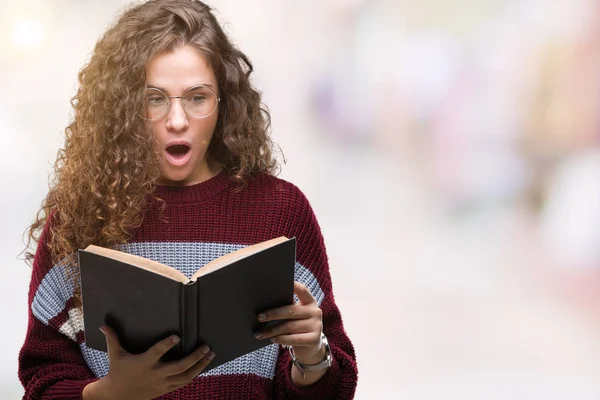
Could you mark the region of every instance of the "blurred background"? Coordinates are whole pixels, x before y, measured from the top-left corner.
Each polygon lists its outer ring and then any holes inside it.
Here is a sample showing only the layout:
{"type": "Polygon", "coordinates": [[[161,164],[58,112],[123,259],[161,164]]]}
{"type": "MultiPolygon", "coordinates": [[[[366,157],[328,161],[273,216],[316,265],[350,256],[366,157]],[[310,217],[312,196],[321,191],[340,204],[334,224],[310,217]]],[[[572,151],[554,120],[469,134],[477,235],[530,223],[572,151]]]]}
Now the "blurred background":
{"type": "MultiPolygon", "coordinates": [[[[253,79],[273,114],[273,136],[288,160],[280,176],[297,184],[311,200],[325,236],[336,296],[348,333],[356,347],[360,375],[356,399],[600,399],[600,169],[600,3],[594,0],[375,0],[253,1],[213,0],[212,4],[229,34],[255,65],[253,79]]],[[[128,1],[113,0],[0,0],[0,131],[3,153],[0,159],[0,207],[3,217],[0,227],[0,302],[3,316],[0,367],[0,399],[18,399],[23,393],[17,378],[17,357],[27,326],[27,294],[30,270],[17,256],[23,248],[22,233],[31,222],[47,190],[48,174],[70,117],[69,99],[76,92],[76,74],[89,57],[96,40],[128,1]]]]}

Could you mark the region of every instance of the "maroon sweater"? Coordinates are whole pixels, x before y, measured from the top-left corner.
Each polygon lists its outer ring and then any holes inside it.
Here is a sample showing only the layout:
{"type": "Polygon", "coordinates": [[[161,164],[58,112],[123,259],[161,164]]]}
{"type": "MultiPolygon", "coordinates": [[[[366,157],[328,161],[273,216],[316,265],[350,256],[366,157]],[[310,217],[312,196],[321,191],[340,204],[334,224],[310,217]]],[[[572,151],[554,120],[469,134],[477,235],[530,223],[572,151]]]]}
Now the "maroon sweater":
{"type": "MultiPolygon", "coordinates": [[[[295,280],[304,283],[311,291],[323,311],[324,331],[329,340],[334,364],[321,379],[309,388],[299,389],[291,381],[291,361],[288,353],[280,346],[273,344],[232,361],[200,375],[186,386],[161,397],[167,399],[353,399],[357,383],[357,367],[353,347],[344,330],[340,313],[335,303],[324,243],[317,221],[306,197],[292,184],[271,176],[261,176],[253,180],[241,191],[235,192],[226,172],[222,172],[210,180],[187,187],[158,187],[156,194],[167,203],[163,221],[159,215],[159,204],[151,199],[142,224],[134,233],[130,241],[117,249],[158,261],[176,268],[190,278],[195,268],[234,250],[282,235],[297,238],[297,258],[295,280]]],[[[49,231],[47,224],[41,237],[34,263],[29,295],[29,321],[27,333],[19,358],[19,377],[25,389],[25,399],[80,399],[84,386],[108,373],[107,353],[88,348],[84,340],[82,312],[73,305],[73,286],[65,275],[62,264],[52,264],[47,246],[49,231]]]]}

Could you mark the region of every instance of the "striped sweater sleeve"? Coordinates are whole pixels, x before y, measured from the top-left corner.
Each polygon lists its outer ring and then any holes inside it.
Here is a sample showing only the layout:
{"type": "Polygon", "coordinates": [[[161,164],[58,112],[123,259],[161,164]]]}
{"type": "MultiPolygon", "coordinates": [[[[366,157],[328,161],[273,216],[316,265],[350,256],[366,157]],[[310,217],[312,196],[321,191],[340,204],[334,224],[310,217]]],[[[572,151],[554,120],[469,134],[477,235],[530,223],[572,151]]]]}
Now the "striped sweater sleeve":
{"type": "Polygon", "coordinates": [[[344,329],[340,312],[335,302],[324,241],[317,221],[313,211],[307,199],[299,189],[292,187],[290,210],[283,213],[288,222],[289,229],[287,233],[288,237],[297,237],[297,261],[301,266],[297,270],[306,270],[311,279],[296,275],[296,279],[306,284],[319,303],[323,313],[324,332],[328,339],[333,359],[333,365],[321,379],[308,388],[299,388],[294,385],[291,379],[291,359],[287,351],[282,347],[279,351],[279,357],[277,362],[275,380],[275,393],[278,399],[350,399],[354,397],[358,378],[358,372],[354,348],[344,329]]]}
{"type": "Polygon", "coordinates": [[[29,309],[28,326],[25,340],[19,355],[18,376],[25,390],[24,399],[81,399],[83,388],[89,383],[96,379],[84,361],[78,343],[82,341],[81,323],[82,319],[77,308],[73,307],[72,288],[62,266],[53,266],[47,246],[49,234],[49,224],[46,224],[39,241],[34,260],[28,299],[29,309]]]}

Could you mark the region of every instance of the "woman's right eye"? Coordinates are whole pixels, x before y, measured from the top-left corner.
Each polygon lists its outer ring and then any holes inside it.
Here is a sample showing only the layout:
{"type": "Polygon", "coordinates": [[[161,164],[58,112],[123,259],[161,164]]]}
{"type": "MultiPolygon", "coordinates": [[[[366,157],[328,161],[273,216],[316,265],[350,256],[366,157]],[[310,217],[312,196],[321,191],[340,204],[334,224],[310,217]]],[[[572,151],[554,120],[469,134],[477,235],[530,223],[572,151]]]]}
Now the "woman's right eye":
{"type": "Polygon", "coordinates": [[[148,98],[148,103],[151,105],[157,105],[164,104],[166,100],[164,97],[156,96],[152,96],[148,98]]]}

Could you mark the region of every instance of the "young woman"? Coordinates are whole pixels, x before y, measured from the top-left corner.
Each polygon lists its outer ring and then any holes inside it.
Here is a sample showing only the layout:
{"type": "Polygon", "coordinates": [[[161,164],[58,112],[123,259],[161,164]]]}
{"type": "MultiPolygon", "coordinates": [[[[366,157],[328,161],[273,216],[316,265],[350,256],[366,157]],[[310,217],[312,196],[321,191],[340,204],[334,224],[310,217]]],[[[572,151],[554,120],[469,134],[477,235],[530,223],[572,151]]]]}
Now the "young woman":
{"type": "Polygon", "coordinates": [[[272,154],[268,112],[261,107],[261,97],[248,81],[253,65],[227,38],[207,5],[195,0],[156,0],[130,7],[97,43],[91,59],[79,74],[80,87],[73,100],[74,118],[65,131],[66,138],[55,165],[55,180],[30,231],[30,240],[39,242],[35,254],[27,253],[34,265],[29,294],[30,310],[27,334],[19,358],[19,374],[27,399],[206,399],[259,399],[352,398],[357,384],[357,369],[353,347],[346,334],[334,299],[323,238],[308,200],[296,186],[273,176],[278,166],[272,154]],[[273,344],[202,374],[214,354],[204,346],[180,361],[160,362],[161,357],[179,338],[167,337],[142,354],[130,354],[123,350],[113,329],[103,326],[109,353],[90,349],[85,345],[76,251],[90,244],[113,247],[165,263],[190,276],[194,268],[231,251],[282,235],[297,238],[297,258],[294,289],[298,303],[256,315],[260,322],[283,318],[287,322],[257,333],[257,339],[271,338],[273,344]]]}

